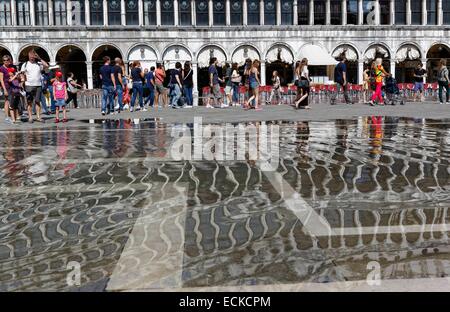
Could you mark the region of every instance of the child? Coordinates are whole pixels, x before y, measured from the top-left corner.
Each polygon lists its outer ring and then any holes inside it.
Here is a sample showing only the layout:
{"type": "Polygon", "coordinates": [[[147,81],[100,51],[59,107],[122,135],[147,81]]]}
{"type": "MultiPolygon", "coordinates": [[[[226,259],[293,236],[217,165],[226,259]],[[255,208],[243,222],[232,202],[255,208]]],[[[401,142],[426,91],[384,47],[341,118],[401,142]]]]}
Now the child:
{"type": "Polygon", "coordinates": [[[19,79],[19,77],[20,73],[15,74],[15,68],[11,67],[9,69],[8,67],[9,79],[10,86],[11,100],[10,107],[9,111],[11,120],[14,124],[18,123],[18,112],[19,106],[21,99],[21,83],[19,79]]]}
{"type": "Polygon", "coordinates": [[[68,98],[67,88],[66,83],[62,81],[62,72],[59,71],[55,73],[56,79],[53,84],[53,93],[54,99],[56,103],[56,117],[55,122],[59,124],[59,112],[62,107],[63,113],[63,121],[65,124],[68,120],[67,121],[66,110],[66,101],[68,98]]]}
{"type": "Polygon", "coordinates": [[[281,85],[280,77],[278,76],[278,72],[274,70],[272,80],[273,88],[271,92],[270,96],[266,104],[269,105],[272,103],[272,100],[274,96],[279,100],[278,105],[280,105],[282,104],[281,85]]]}

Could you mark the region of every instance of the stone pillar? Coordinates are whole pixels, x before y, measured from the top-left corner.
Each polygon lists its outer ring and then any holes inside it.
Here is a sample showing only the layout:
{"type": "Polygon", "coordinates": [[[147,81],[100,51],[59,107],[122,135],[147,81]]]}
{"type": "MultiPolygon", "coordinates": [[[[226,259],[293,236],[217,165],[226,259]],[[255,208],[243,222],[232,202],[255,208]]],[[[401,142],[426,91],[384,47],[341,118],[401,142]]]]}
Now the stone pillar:
{"type": "Polygon", "coordinates": [[[358,73],[357,82],[358,84],[362,84],[363,82],[364,64],[364,61],[361,59],[359,60],[358,61],[358,73]]]}
{"type": "Polygon", "coordinates": [[[358,0],[358,25],[363,25],[364,23],[363,17],[364,19],[363,10],[363,0],[358,0]]]}
{"type": "MultiPolygon", "coordinates": [[[[428,69],[427,66],[428,61],[426,57],[424,58],[422,58],[421,61],[423,65],[423,67],[426,71],[428,69]]],[[[424,83],[428,82],[432,82],[430,81],[428,81],[428,77],[425,77],[424,79],[424,83]]],[[[427,73],[428,75],[428,72],[427,73]]]]}
{"type": "Polygon", "coordinates": [[[126,9],[125,0],[121,0],[121,25],[125,26],[127,24],[126,17],[126,9]]]}
{"type": "Polygon", "coordinates": [[[396,62],[393,60],[391,60],[390,65],[390,72],[395,79],[396,73],[396,62]]]}
{"type": "Polygon", "coordinates": [[[196,12],[195,7],[196,9],[195,0],[192,0],[191,3],[191,15],[192,25],[195,26],[196,26],[196,12]]]}
{"type": "Polygon", "coordinates": [[[407,25],[411,25],[412,23],[412,17],[411,4],[411,0],[406,0],[406,23],[407,25]]]}
{"type": "Polygon", "coordinates": [[[156,0],[156,14],[157,26],[161,26],[161,5],[160,0],[156,0]]]}
{"type": "Polygon", "coordinates": [[[443,9],[442,0],[438,0],[437,7],[437,24],[439,25],[443,25],[443,9]]]}
{"type": "Polygon", "coordinates": [[[347,25],[347,2],[346,0],[342,0],[341,6],[342,12],[342,25],[347,25]]]}
{"type": "MultiPolygon", "coordinates": [[[[53,25],[54,18],[53,17],[53,1],[51,0],[49,0],[47,1],[48,5],[48,25],[51,26],[53,25]]],[[[68,0],[67,3],[67,14],[69,17],[69,5],[70,1],[68,0]]],[[[68,22],[68,19],[67,20],[68,22]]]]}
{"type": "Polygon", "coordinates": [[[193,62],[192,64],[193,74],[193,106],[198,106],[199,104],[199,100],[198,81],[198,66],[197,62],[193,62]]]}
{"type": "Polygon", "coordinates": [[[294,25],[298,25],[298,2],[299,1],[295,0],[293,2],[293,23],[294,25]]]}
{"type": "Polygon", "coordinates": [[[103,0],[103,18],[104,26],[107,26],[109,24],[108,17],[108,4],[107,0],[103,0]]]}
{"type": "Polygon", "coordinates": [[[209,27],[213,26],[214,22],[213,13],[213,1],[211,0],[209,0],[208,9],[209,22],[208,23],[209,27]]]}
{"type": "Polygon", "coordinates": [[[35,5],[34,0],[30,0],[30,22],[31,26],[35,26],[35,5]]]}
{"type": "Polygon", "coordinates": [[[247,7],[247,0],[243,0],[243,24],[245,27],[248,23],[248,19],[247,12],[248,12],[247,7]]]}
{"type": "Polygon", "coordinates": [[[379,0],[376,0],[375,3],[375,25],[380,25],[381,18],[380,13],[381,15],[380,6],[379,0]]]}
{"type": "Polygon", "coordinates": [[[422,25],[427,25],[427,0],[422,0],[422,25]]]}
{"type": "Polygon", "coordinates": [[[179,25],[179,7],[178,0],[174,0],[174,25],[177,26],[179,25]]]}
{"type": "Polygon", "coordinates": [[[309,25],[314,25],[314,0],[310,0],[309,3],[309,25]]]}
{"type": "Polygon", "coordinates": [[[226,25],[229,26],[231,25],[231,13],[230,0],[226,0],[226,25]]]}
{"type": "Polygon", "coordinates": [[[278,26],[282,24],[282,20],[281,7],[281,0],[277,0],[276,5],[276,25],[278,25],[278,26]]]}
{"type": "Polygon", "coordinates": [[[330,0],[326,0],[326,20],[325,24],[328,25],[332,24],[331,23],[331,2],[330,0]]]}
{"type": "Polygon", "coordinates": [[[265,60],[261,60],[261,71],[260,75],[261,81],[261,85],[264,86],[266,85],[266,62],[265,60]]]}
{"type": "Polygon", "coordinates": [[[89,0],[85,0],[85,22],[86,26],[89,26],[91,24],[90,17],[90,2],[89,0]]]}
{"type": "Polygon", "coordinates": [[[16,26],[17,22],[16,4],[16,2],[15,0],[11,0],[11,24],[12,26],[16,26]]]}
{"type": "MultiPolygon", "coordinates": [[[[67,0],[67,5],[66,3],[67,9],[67,25],[72,26],[73,24],[73,19],[72,21],[73,15],[72,6],[72,2],[71,0],[67,0]]],[[[53,21],[53,15],[52,17],[52,23],[53,21]]],[[[53,9],[52,12],[53,14],[53,9]]]]}
{"type": "Polygon", "coordinates": [[[138,3],[138,7],[139,13],[138,11],[139,17],[139,26],[143,26],[144,24],[144,5],[143,0],[139,0],[138,3]]]}
{"type": "Polygon", "coordinates": [[[87,81],[88,89],[92,89],[94,88],[93,83],[93,62],[91,61],[86,61],[87,75],[87,81]]]}
{"type": "Polygon", "coordinates": [[[395,23],[395,0],[390,0],[390,25],[394,25],[395,23]]]}
{"type": "Polygon", "coordinates": [[[264,17],[264,0],[260,0],[260,25],[264,25],[265,24],[264,17]]]}

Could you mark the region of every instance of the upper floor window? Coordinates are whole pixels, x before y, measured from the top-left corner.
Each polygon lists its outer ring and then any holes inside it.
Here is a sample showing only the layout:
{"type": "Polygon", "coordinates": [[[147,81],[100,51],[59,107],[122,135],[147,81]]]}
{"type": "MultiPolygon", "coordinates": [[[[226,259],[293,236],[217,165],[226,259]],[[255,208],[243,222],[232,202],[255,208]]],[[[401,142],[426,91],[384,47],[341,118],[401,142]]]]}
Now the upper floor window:
{"type": "Polygon", "coordinates": [[[314,1],[314,24],[317,25],[325,25],[326,23],[326,1],[324,0],[320,0],[318,1],[314,1]]]}
{"type": "Polygon", "coordinates": [[[242,25],[243,23],[243,10],[242,1],[240,0],[232,0],[230,1],[231,21],[230,19],[231,25],[242,25]]]}
{"type": "Polygon", "coordinates": [[[174,25],[174,8],[173,1],[167,0],[163,0],[165,1],[161,1],[161,24],[164,25],[174,25]]]}
{"type": "Polygon", "coordinates": [[[121,25],[121,1],[119,0],[108,0],[108,24],[111,25],[121,25]]]}
{"type": "Polygon", "coordinates": [[[156,0],[144,0],[143,5],[144,3],[144,24],[147,25],[156,25],[157,23],[156,10],[156,0]]]}
{"type": "Polygon", "coordinates": [[[298,24],[301,25],[308,25],[309,23],[309,0],[298,0],[298,24]]]}
{"type": "Polygon", "coordinates": [[[216,25],[226,25],[226,7],[225,0],[214,0],[213,3],[213,24],[216,25]]]}
{"type": "Polygon", "coordinates": [[[376,23],[376,16],[375,11],[376,9],[375,2],[371,0],[363,0],[363,24],[368,25],[375,25],[376,23]]]}
{"type": "Polygon", "coordinates": [[[430,25],[437,25],[437,5],[436,0],[427,0],[427,24],[430,25]]]}
{"type": "Polygon", "coordinates": [[[379,0],[380,12],[380,24],[383,25],[389,25],[390,23],[390,0],[379,0]]]}
{"type": "Polygon", "coordinates": [[[411,0],[411,24],[414,25],[420,25],[422,22],[422,0],[411,0]]]}
{"type": "Polygon", "coordinates": [[[182,0],[180,1],[179,2],[179,24],[183,26],[187,26],[192,25],[192,12],[191,1],[189,0],[182,0]]]}
{"type": "Polygon", "coordinates": [[[7,26],[12,24],[11,19],[11,5],[10,0],[0,0],[0,26],[7,26]]]}
{"type": "Polygon", "coordinates": [[[276,0],[265,0],[264,3],[264,24],[267,25],[276,25],[277,21],[276,22],[277,17],[276,2],[276,0]]]}
{"type": "Polygon", "coordinates": [[[91,25],[102,25],[104,24],[103,15],[103,2],[100,0],[89,1],[90,5],[90,17],[91,25]]]}
{"type": "Polygon", "coordinates": [[[444,1],[442,2],[443,12],[443,23],[447,25],[450,24],[450,1],[444,1]]]}
{"type": "Polygon", "coordinates": [[[330,21],[332,25],[341,25],[342,23],[342,1],[340,0],[331,0],[330,3],[331,16],[331,20],[330,21]]]}
{"type": "Polygon", "coordinates": [[[405,25],[406,23],[406,1],[402,0],[395,0],[395,24],[400,25],[405,25]]]}
{"type": "MultiPolygon", "coordinates": [[[[73,0],[71,1],[72,7],[72,25],[85,25],[85,1],[83,0],[73,0]]],[[[65,0],[61,0],[57,2],[59,2],[64,3],[64,7],[61,5],[56,6],[56,0],[55,3],[54,15],[55,19],[55,24],[58,25],[57,18],[62,23],[64,12],[60,11],[65,9],[65,0]],[[60,10],[59,11],[57,14],[56,9],[60,10]]]]}
{"type": "Polygon", "coordinates": [[[67,14],[66,1],[64,0],[54,0],[53,3],[53,17],[54,25],[59,26],[67,25],[67,14]]]}
{"type": "Polygon", "coordinates": [[[247,3],[247,24],[250,25],[259,25],[260,23],[260,5],[259,0],[248,0],[247,3]]]}
{"type": "Polygon", "coordinates": [[[196,0],[196,25],[199,26],[208,26],[209,24],[209,1],[207,0],[196,0]]]}
{"type": "Polygon", "coordinates": [[[126,24],[129,25],[139,25],[139,13],[138,0],[127,0],[125,4],[126,6],[126,24]]]}
{"type": "Polygon", "coordinates": [[[347,0],[347,24],[354,25],[358,25],[358,0],[347,0]]]}
{"type": "Polygon", "coordinates": [[[17,25],[22,26],[26,26],[30,25],[30,7],[29,0],[16,0],[17,24],[17,25]]]}
{"type": "Polygon", "coordinates": [[[284,25],[292,25],[293,23],[293,1],[291,0],[282,0],[281,3],[281,24],[284,25]]]}
{"type": "Polygon", "coordinates": [[[46,0],[35,0],[35,19],[36,25],[43,26],[49,25],[48,14],[48,1],[46,0]]]}

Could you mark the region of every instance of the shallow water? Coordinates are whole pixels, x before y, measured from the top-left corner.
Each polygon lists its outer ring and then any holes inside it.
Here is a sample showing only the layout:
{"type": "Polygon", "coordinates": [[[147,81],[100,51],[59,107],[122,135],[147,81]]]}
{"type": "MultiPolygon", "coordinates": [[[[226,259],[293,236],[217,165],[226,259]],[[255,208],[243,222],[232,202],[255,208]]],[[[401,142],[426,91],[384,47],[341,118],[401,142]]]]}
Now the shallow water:
{"type": "Polygon", "coordinates": [[[182,287],[285,284],[290,283],[366,280],[369,262],[378,261],[383,279],[444,277],[450,275],[449,229],[450,183],[449,171],[450,153],[450,120],[433,120],[373,117],[325,122],[269,123],[280,127],[280,158],[277,172],[264,173],[254,161],[174,161],[169,156],[174,132],[183,125],[163,124],[160,120],[127,120],[96,122],[82,127],[24,131],[18,130],[0,132],[0,291],[32,290],[116,290],[182,287]],[[74,268],[80,264],[81,286],[67,281],[74,268]],[[315,233],[329,223],[326,234],[315,233]],[[302,210],[305,206],[310,210],[306,219],[302,210]],[[299,193],[298,197],[287,196],[288,192],[299,193]],[[281,192],[277,185],[284,181],[281,192]]]}

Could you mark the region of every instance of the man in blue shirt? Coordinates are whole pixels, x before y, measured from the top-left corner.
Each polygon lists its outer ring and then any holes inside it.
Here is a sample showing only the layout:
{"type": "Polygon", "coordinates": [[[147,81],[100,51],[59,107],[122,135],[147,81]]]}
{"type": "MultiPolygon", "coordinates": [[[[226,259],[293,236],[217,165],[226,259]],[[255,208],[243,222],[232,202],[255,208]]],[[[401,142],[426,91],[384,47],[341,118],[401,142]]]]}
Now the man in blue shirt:
{"type": "Polygon", "coordinates": [[[208,72],[209,72],[210,90],[210,101],[207,106],[207,108],[212,108],[215,106],[211,105],[211,102],[215,103],[217,100],[221,104],[221,108],[227,107],[223,104],[222,99],[222,97],[220,87],[220,82],[223,82],[223,80],[219,78],[218,73],[217,67],[218,61],[216,57],[212,57],[210,60],[210,64],[208,72]]]}
{"type": "Polygon", "coordinates": [[[116,85],[113,68],[110,64],[110,57],[106,56],[103,58],[104,64],[100,69],[100,78],[102,81],[102,88],[103,92],[102,101],[102,115],[106,115],[106,109],[108,109],[108,114],[114,113],[114,97],[116,85]]]}
{"type": "Polygon", "coordinates": [[[339,63],[336,65],[334,73],[334,78],[337,88],[336,87],[336,92],[332,94],[331,99],[331,105],[335,105],[336,103],[336,98],[342,87],[344,93],[344,97],[347,104],[353,104],[350,99],[348,93],[347,86],[348,88],[347,79],[347,67],[345,63],[346,59],[345,55],[341,55],[340,57],[339,55],[339,63]]]}
{"type": "Polygon", "coordinates": [[[145,99],[145,104],[146,106],[149,102],[150,103],[149,106],[152,107],[154,106],[155,94],[155,83],[154,74],[155,68],[153,65],[150,69],[150,71],[146,74],[145,79],[146,84],[148,89],[149,89],[149,94],[146,100],[145,99]]]}

